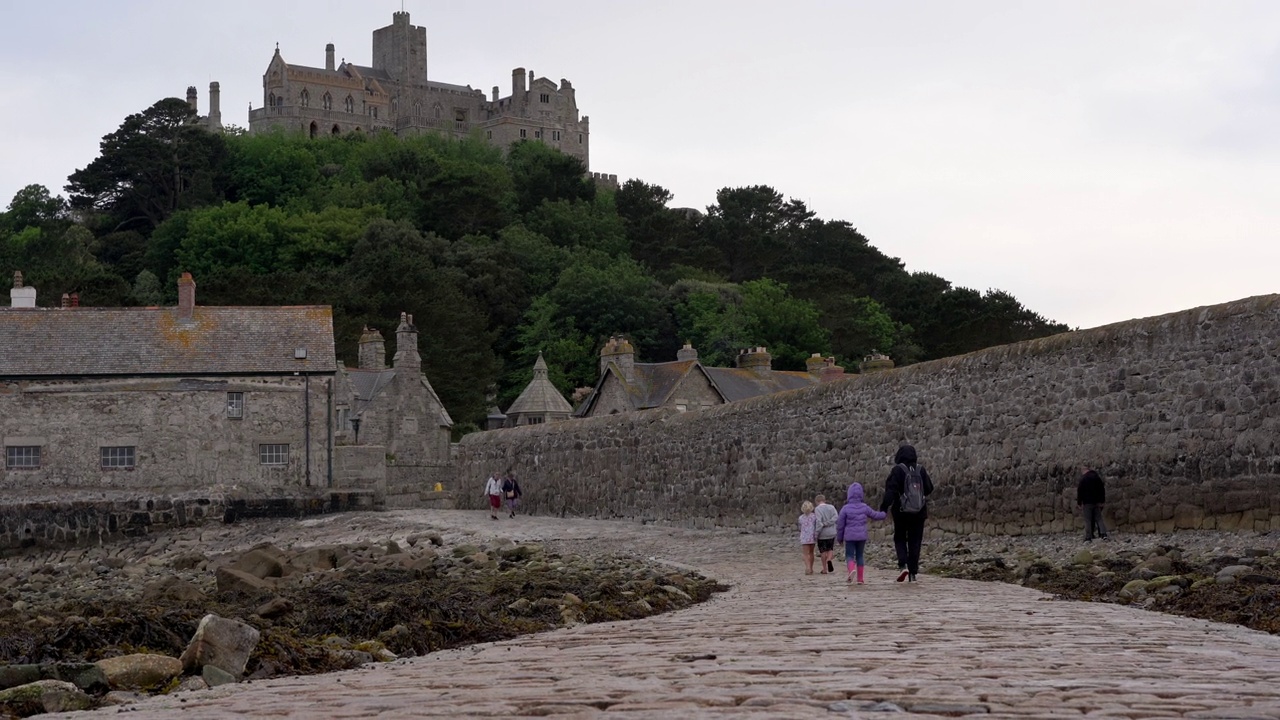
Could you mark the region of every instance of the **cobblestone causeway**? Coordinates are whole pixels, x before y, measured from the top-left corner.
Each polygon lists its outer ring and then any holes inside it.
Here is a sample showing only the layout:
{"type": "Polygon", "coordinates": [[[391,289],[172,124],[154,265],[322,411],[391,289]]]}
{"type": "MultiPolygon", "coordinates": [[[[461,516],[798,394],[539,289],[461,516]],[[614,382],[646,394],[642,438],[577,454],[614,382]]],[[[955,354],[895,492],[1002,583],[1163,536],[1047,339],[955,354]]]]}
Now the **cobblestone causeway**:
{"type": "Polygon", "coordinates": [[[799,552],[789,538],[687,530],[602,521],[525,517],[493,523],[481,512],[424,510],[387,513],[387,522],[404,532],[418,525],[452,532],[549,541],[565,548],[636,554],[691,566],[734,587],[692,609],[638,621],[579,626],[333,674],[262,681],[155,698],[125,708],[56,716],[85,717],[124,712],[131,718],[215,718],[594,717],[755,718],[876,717],[899,708],[919,717],[1280,718],[1280,638],[1243,628],[1105,604],[1057,601],[1039,592],[1015,586],[921,576],[919,584],[896,584],[890,570],[869,568],[867,586],[846,586],[843,574],[803,576],[799,552]]]}

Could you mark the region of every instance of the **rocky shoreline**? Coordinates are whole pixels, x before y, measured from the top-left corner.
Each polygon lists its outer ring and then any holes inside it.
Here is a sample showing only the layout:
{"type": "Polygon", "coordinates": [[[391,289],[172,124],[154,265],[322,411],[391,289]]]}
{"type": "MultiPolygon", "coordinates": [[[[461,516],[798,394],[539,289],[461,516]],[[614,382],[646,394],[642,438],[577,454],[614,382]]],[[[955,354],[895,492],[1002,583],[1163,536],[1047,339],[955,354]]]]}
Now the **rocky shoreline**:
{"type": "MultiPolygon", "coordinates": [[[[584,622],[638,618],[699,603],[725,587],[693,570],[646,555],[645,548],[602,543],[596,533],[608,532],[609,523],[588,522],[546,539],[509,520],[472,527],[468,513],[347,513],[299,520],[272,519],[186,529],[95,547],[41,552],[6,559],[0,579],[0,716],[23,716],[46,711],[131,702],[149,694],[196,690],[222,683],[337,670],[584,622]],[[189,658],[196,629],[212,615],[253,630],[253,647],[230,670],[189,658]]],[[[1086,545],[1076,534],[997,537],[977,535],[927,540],[922,557],[923,583],[931,575],[1013,583],[1042,590],[1062,599],[1110,602],[1238,624],[1280,634],[1280,533],[1190,531],[1163,535],[1118,533],[1086,545]]],[[[868,545],[868,562],[876,568],[895,568],[891,541],[877,538],[868,545]]],[[[794,553],[797,581],[842,583],[842,576],[804,578],[794,538],[776,536],[777,553],[794,553]]],[[[702,530],[708,542],[732,542],[725,534],[702,530]]]]}

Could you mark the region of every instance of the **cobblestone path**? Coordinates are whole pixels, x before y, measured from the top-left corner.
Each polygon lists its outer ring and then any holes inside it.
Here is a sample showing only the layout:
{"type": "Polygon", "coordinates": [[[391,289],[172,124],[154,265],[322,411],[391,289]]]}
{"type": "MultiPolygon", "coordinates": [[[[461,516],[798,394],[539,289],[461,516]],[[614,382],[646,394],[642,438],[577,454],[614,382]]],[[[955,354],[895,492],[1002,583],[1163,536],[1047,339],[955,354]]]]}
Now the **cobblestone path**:
{"type": "MultiPolygon", "coordinates": [[[[492,523],[484,513],[460,511],[404,511],[387,514],[389,522],[552,542],[563,548],[641,555],[690,566],[732,585],[732,590],[688,610],[638,621],[580,626],[334,674],[261,681],[151,699],[124,709],[129,718],[273,718],[544,717],[781,718],[872,717],[900,709],[919,717],[1280,718],[1280,638],[1238,627],[1097,603],[1068,602],[1016,586],[928,577],[915,584],[897,584],[889,570],[869,569],[868,585],[847,587],[843,574],[803,576],[798,548],[780,537],[684,530],[599,521],[525,517],[492,523]]],[[[116,714],[116,708],[62,717],[116,714]]]]}

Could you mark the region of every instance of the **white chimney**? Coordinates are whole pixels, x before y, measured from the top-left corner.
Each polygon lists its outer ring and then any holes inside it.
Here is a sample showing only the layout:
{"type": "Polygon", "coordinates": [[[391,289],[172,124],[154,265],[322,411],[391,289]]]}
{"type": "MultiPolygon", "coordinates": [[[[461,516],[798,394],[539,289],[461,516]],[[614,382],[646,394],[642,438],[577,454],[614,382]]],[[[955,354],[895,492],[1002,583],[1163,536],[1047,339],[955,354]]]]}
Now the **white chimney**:
{"type": "Polygon", "coordinates": [[[22,275],[20,271],[15,271],[13,288],[11,290],[11,307],[16,308],[36,308],[36,288],[32,287],[24,287],[22,275]]]}

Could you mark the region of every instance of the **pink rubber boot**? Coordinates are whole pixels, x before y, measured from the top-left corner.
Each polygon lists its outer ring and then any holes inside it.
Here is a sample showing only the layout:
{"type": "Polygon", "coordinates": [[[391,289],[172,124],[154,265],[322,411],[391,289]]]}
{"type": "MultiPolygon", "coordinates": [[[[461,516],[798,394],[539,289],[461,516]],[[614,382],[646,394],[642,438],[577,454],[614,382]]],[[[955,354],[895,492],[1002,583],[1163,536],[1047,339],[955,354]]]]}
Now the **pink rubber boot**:
{"type": "Polygon", "coordinates": [[[847,583],[852,583],[853,581],[855,566],[855,560],[849,559],[851,560],[847,560],[847,583]]]}
{"type": "Polygon", "coordinates": [[[864,566],[859,565],[856,569],[857,575],[857,584],[865,584],[864,579],[864,566]]]}

